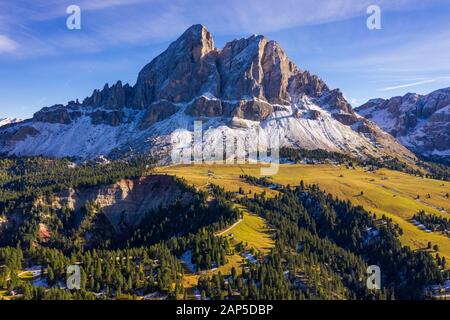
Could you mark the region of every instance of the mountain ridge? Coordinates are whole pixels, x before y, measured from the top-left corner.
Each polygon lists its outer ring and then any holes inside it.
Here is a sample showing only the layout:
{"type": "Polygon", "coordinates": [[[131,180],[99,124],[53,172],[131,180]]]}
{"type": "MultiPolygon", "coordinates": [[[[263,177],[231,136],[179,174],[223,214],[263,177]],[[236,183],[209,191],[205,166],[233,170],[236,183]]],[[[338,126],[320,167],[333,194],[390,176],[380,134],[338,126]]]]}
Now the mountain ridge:
{"type": "Polygon", "coordinates": [[[387,99],[373,99],[362,105],[356,109],[359,114],[375,122],[384,130],[396,137],[401,143],[415,152],[427,158],[442,160],[450,158],[450,87],[436,90],[426,95],[421,95],[414,93],[408,93],[403,96],[398,96],[387,99]]]}
{"type": "Polygon", "coordinates": [[[140,70],[135,86],[131,86],[120,81],[110,87],[107,83],[102,90],[96,90],[81,103],[77,100],[64,105],[57,105],[39,110],[31,119],[0,132],[0,152],[12,155],[42,155],[56,157],[77,157],[81,159],[90,159],[105,155],[113,157],[132,152],[155,152],[166,158],[172,150],[191,144],[194,120],[202,120],[207,133],[203,146],[205,150],[212,149],[226,135],[233,137],[248,136],[250,145],[260,131],[265,137],[281,136],[281,145],[313,149],[323,149],[363,156],[391,156],[406,159],[413,159],[414,155],[374,124],[355,113],[338,88],[332,90],[317,76],[301,70],[290,60],[278,43],[261,36],[253,36],[228,42],[222,49],[215,48],[212,36],[203,25],[194,25],[188,29],[163,52],[140,70]]]}
{"type": "Polygon", "coordinates": [[[6,126],[12,124],[17,123],[22,121],[21,119],[15,118],[5,117],[7,118],[0,118],[0,127],[6,126]]]}

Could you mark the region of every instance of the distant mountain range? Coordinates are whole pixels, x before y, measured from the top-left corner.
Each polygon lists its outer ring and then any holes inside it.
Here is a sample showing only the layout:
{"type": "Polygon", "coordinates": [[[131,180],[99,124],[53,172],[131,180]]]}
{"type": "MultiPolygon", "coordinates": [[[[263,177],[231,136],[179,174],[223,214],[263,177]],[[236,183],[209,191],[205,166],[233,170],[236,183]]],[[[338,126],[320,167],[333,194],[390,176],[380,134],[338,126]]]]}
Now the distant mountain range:
{"type": "Polygon", "coordinates": [[[0,127],[7,126],[5,125],[17,123],[23,120],[15,118],[0,118],[0,127]]]}
{"type": "Polygon", "coordinates": [[[338,89],[332,90],[318,77],[300,69],[289,59],[278,43],[261,36],[254,36],[229,42],[221,49],[215,48],[212,36],[202,25],[194,25],[187,30],[161,54],[142,69],[134,86],[118,82],[110,87],[107,83],[102,90],[95,90],[92,95],[81,102],[75,101],[42,109],[30,119],[0,129],[0,153],[12,155],[40,155],[56,157],[71,156],[82,160],[96,158],[101,156],[118,157],[130,152],[154,152],[164,160],[172,150],[191,144],[195,120],[202,120],[204,129],[209,131],[204,136],[203,149],[207,150],[226,137],[248,136],[247,145],[253,145],[258,134],[268,137],[279,135],[281,139],[281,146],[342,152],[355,156],[396,157],[410,160],[415,156],[391,136],[355,112],[338,89]]]}
{"type": "Polygon", "coordinates": [[[450,88],[445,88],[433,92],[427,95],[421,95],[410,93],[403,96],[394,97],[390,99],[374,99],[369,101],[356,109],[359,114],[379,125],[382,129],[396,137],[402,144],[414,152],[427,158],[435,159],[450,162],[450,88]]]}

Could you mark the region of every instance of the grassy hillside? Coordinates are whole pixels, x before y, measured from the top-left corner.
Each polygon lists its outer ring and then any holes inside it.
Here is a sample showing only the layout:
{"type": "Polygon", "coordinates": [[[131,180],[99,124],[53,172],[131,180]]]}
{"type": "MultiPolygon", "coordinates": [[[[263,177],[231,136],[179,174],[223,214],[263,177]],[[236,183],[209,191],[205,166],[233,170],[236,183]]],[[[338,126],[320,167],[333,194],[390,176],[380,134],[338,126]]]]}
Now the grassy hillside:
{"type": "Polygon", "coordinates": [[[230,228],[218,235],[223,236],[230,236],[232,233],[233,243],[236,244],[241,242],[245,245],[250,248],[254,248],[254,249],[263,253],[267,253],[273,246],[274,242],[271,236],[271,231],[264,220],[257,216],[244,211],[243,215],[243,219],[230,228]]]}
{"type": "MultiPolygon", "coordinates": [[[[246,250],[253,249],[264,254],[268,252],[275,245],[271,235],[271,231],[269,227],[263,219],[255,215],[251,214],[243,207],[239,207],[243,215],[240,220],[228,228],[217,233],[216,236],[228,237],[235,248],[241,243],[244,245],[246,250]]],[[[183,285],[188,291],[188,295],[193,296],[193,287],[197,285],[200,276],[205,275],[212,276],[210,275],[218,273],[225,274],[230,274],[233,266],[239,274],[243,263],[243,258],[238,252],[234,252],[226,256],[228,262],[224,265],[217,268],[216,269],[194,274],[185,268],[185,274],[183,278],[183,285]]]]}
{"type": "MultiPolygon", "coordinates": [[[[417,249],[425,249],[429,241],[439,246],[439,253],[450,262],[450,238],[438,233],[428,233],[419,229],[410,222],[411,217],[421,209],[428,213],[448,217],[450,213],[450,201],[444,195],[450,191],[450,182],[421,178],[396,171],[384,169],[373,172],[366,172],[363,168],[350,169],[344,166],[322,165],[281,165],[278,174],[272,177],[273,182],[294,186],[298,185],[302,179],[308,184],[315,183],[322,189],[340,198],[349,200],[356,205],[362,205],[366,210],[371,211],[380,217],[384,214],[389,217],[403,229],[404,233],[401,238],[404,244],[417,249]]],[[[245,180],[239,177],[244,174],[258,177],[261,169],[255,165],[217,165],[213,166],[199,165],[180,166],[159,168],[155,171],[183,177],[189,183],[201,188],[206,186],[208,182],[222,186],[227,190],[237,192],[241,187],[246,193],[250,191],[259,193],[265,191],[270,196],[277,192],[248,184],[245,180]]]]}

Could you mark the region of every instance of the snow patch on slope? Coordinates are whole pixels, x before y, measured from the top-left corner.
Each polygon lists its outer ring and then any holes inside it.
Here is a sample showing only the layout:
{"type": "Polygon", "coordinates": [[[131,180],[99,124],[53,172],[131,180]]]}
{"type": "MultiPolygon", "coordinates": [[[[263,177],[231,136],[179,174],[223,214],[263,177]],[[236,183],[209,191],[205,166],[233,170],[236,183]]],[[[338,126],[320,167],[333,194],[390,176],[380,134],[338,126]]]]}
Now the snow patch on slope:
{"type": "Polygon", "coordinates": [[[10,124],[21,122],[23,120],[16,118],[11,118],[7,117],[9,118],[0,118],[0,127],[10,124]]]}
{"type": "MultiPolygon", "coordinates": [[[[44,155],[54,157],[71,157],[87,159],[97,158],[102,155],[106,156],[117,150],[126,151],[133,149],[141,151],[148,151],[152,148],[159,151],[164,150],[168,153],[174,148],[180,150],[192,144],[194,128],[194,121],[202,120],[203,128],[203,149],[205,154],[214,154],[217,146],[223,142],[224,138],[233,139],[247,137],[247,144],[255,146],[254,142],[260,137],[264,148],[268,147],[272,138],[280,136],[280,147],[286,146],[313,149],[321,148],[326,150],[352,152],[358,155],[363,149],[367,153],[375,153],[374,147],[369,139],[354,131],[349,127],[335,120],[329,112],[322,109],[314,100],[305,96],[289,106],[280,106],[266,120],[258,122],[240,119],[248,128],[235,128],[230,125],[230,118],[220,117],[193,117],[185,114],[185,110],[189,103],[183,103],[177,104],[179,111],[170,117],[154,124],[145,130],[140,130],[139,125],[145,112],[128,108],[124,111],[129,119],[126,123],[116,126],[111,126],[104,124],[93,125],[91,119],[88,115],[90,108],[86,108],[83,115],[69,124],[59,124],[39,122],[31,122],[22,125],[32,126],[40,134],[29,136],[9,147],[8,153],[16,155],[44,155]],[[319,114],[318,119],[312,119],[308,116],[312,110],[319,114]]],[[[217,99],[210,95],[203,95],[210,99],[217,99]]]]}

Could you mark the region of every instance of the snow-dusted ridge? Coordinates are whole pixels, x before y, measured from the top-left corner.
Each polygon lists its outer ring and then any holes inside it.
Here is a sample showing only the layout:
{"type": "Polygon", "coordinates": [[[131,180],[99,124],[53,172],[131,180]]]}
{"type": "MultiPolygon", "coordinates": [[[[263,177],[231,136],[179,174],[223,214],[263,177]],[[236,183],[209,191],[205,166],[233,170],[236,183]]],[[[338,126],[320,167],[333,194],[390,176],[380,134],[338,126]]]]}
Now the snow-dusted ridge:
{"type": "Polygon", "coordinates": [[[20,119],[16,118],[12,118],[6,117],[8,118],[0,118],[0,127],[5,126],[11,124],[17,123],[23,121],[20,119]]]}
{"type": "MultiPolygon", "coordinates": [[[[194,121],[199,120],[203,121],[204,142],[203,149],[209,153],[223,136],[236,137],[248,136],[252,142],[261,134],[268,139],[278,134],[281,138],[281,147],[285,146],[310,149],[325,149],[330,151],[347,152],[355,155],[364,154],[377,155],[378,149],[370,136],[357,132],[350,126],[345,125],[334,119],[332,113],[320,107],[315,100],[303,95],[297,102],[290,105],[273,105],[280,107],[266,119],[261,122],[242,119],[240,123],[246,126],[236,128],[231,125],[231,119],[226,117],[195,117],[187,115],[185,111],[189,103],[178,103],[179,111],[165,120],[156,123],[145,130],[141,130],[139,126],[146,112],[128,108],[123,109],[130,120],[118,126],[112,126],[104,124],[92,125],[92,120],[88,115],[93,108],[85,108],[83,114],[75,121],[69,124],[49,123],[36,121],[19,124],[15,127],[4,131],[9,131],[32,127],[39,133],[34,135],[28,135],[25,139],[17,141],[7,149],[8,153],[21,156],[28,155],[43,155],[53,157],[72,157],[82,159],[92,159],[104,155],[110,155],[115,152],[122,154],[130,151],[143,152],[154,152],[165,155],[167,160],[171,149],[184,147],[190,144],[193,138],[194,121]],[[313,119],[310,112],[316,112],[313,119]]],[[[210,96],[204,95],[209,98],[216,99],[210,96]]]]}
{"type": "Polygon", "coordinates": [[[65,105],[58,105],[38,111],[32,119],[0,128],[0,153],[11,155],[40,155],[54,157],[73,157],[81,160],[97,158],[101,156],[118,157],[128,153],[152,153],[167,162],[172,151],[191,145],[195,121],[201,120],[203,125],[203,150],[208,153],[226,137],[231,139],[247,137],[247,144],[252,145],[260,136],[268,141],[274,137],[280,137],[280,146],[311,149],[320,149],[348,153],[358,156],[394,156],[400,158],[414,158],[411,153],[373,123],[364,119],[354,112],[339,90],[330,90],[320,78],[297,68],[277,43],[260,36],[228,42],[223,49],[215,49],[211,34],[202,26],[197,25],[190,28],[164,52],[141,70],[135,86],[123,85],[120,81],[111,87],[106,84],[102,91],[96,90],[81,103],[72,101],[65,105]]]}
{"type": "Polygon", "coordinates": [[[372,99],[365,104],[357,108],[357,112],[376,123],[384,130],[396,137],[402,144],[417,153],[427,157],[441,159],[449,161],[450,157],[450,88],[444,88],[433,92],[427,95],[420,95],[413,93],[409,93],[401,97],[394,97],[390,99],[372,99]]]}

